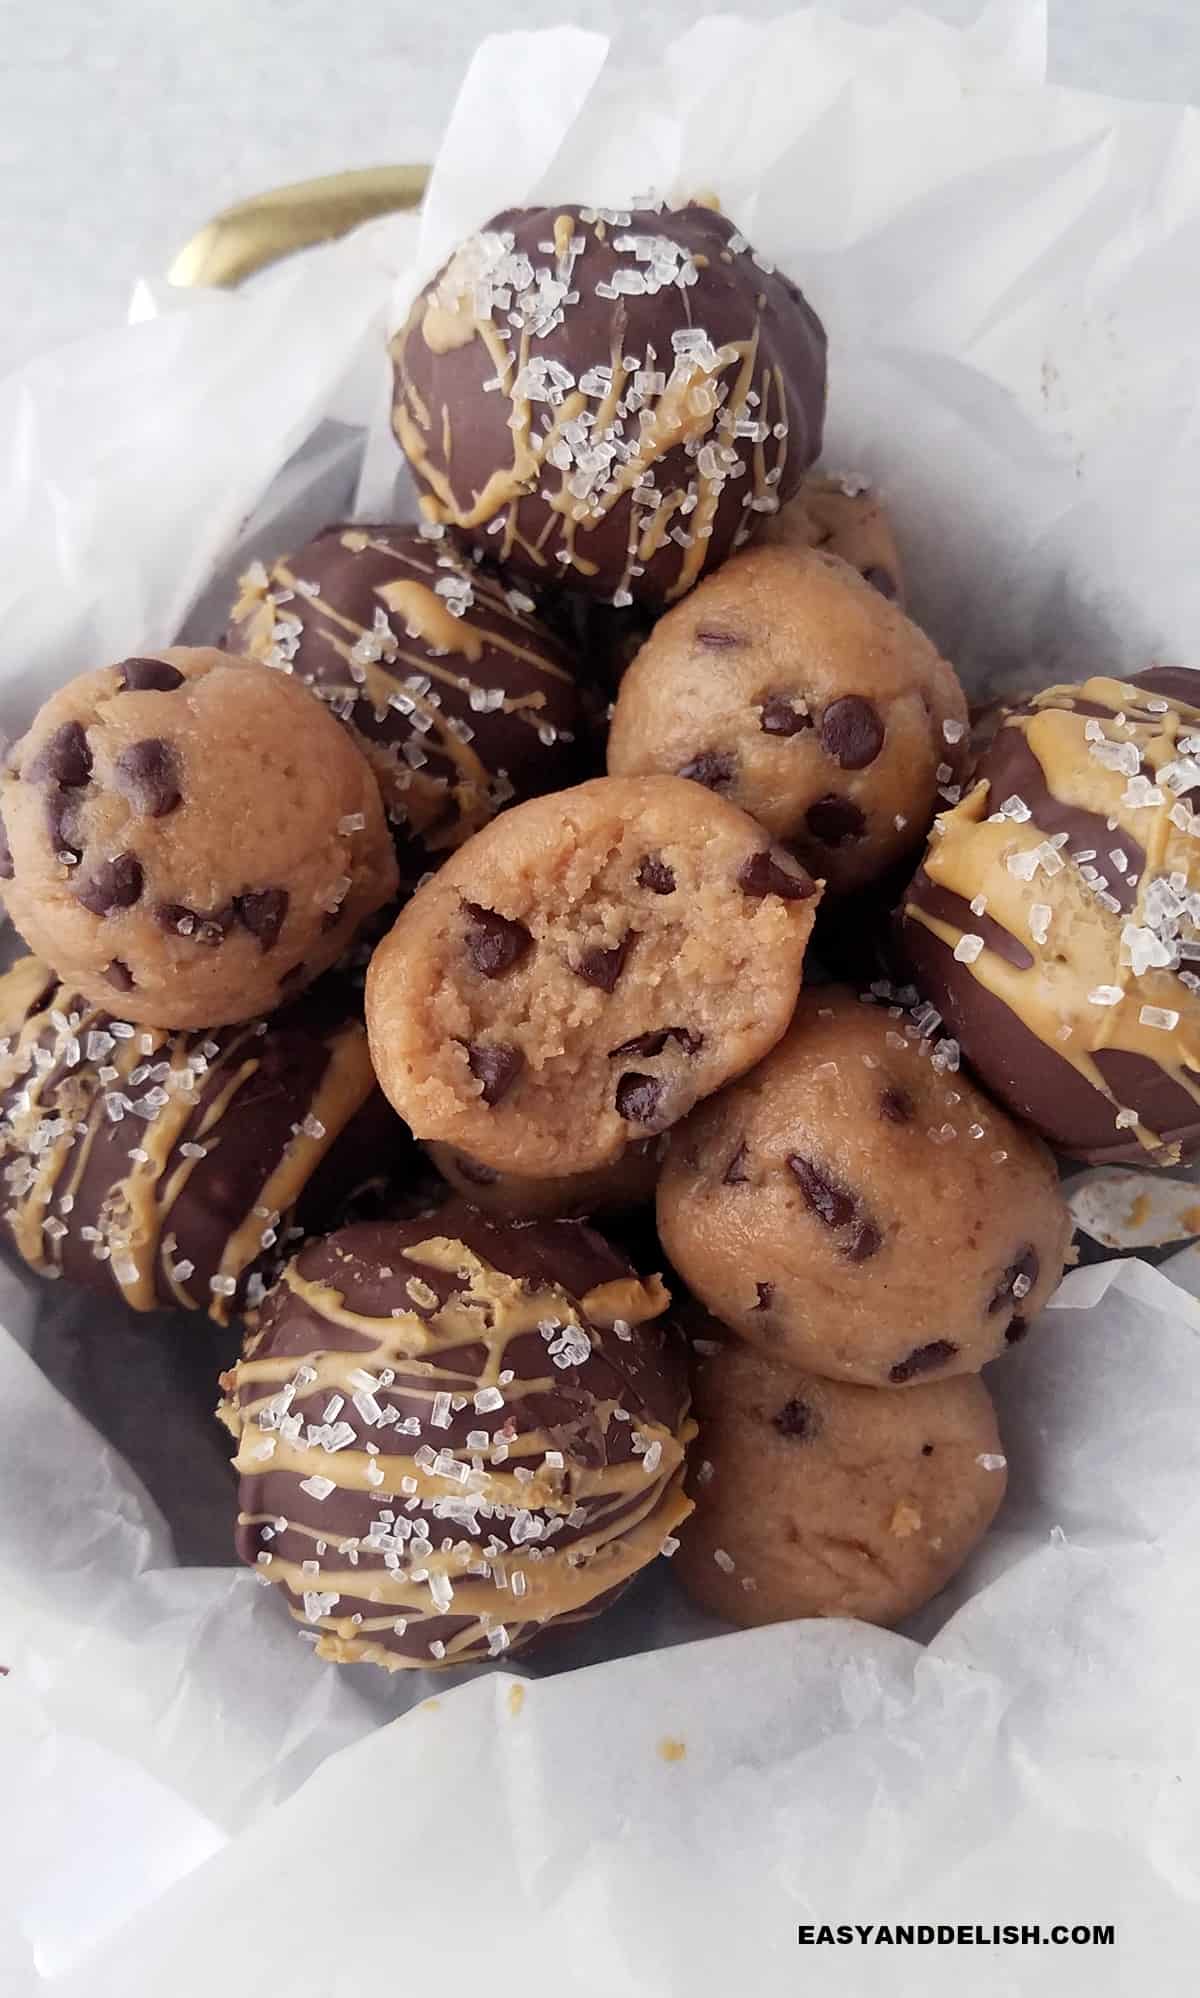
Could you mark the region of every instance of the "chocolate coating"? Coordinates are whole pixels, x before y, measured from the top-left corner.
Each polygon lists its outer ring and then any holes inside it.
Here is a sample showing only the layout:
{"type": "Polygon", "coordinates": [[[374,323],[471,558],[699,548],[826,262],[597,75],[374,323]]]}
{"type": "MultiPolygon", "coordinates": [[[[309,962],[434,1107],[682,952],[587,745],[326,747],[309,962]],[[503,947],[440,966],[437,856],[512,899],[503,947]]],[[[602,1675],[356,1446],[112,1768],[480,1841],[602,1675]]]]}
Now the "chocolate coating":
{"type": "Polygon", "coordinates": [[[286,1590],[293,1615],[318,1632],[317,1654],[343,1663],[365,1660],[394,1669],[483,1659],[531,1642],[547,1624],[595,1615],[648,1560],[690,1507],[681,1492],[684,1446],[691,1436],[684,1342],[661,1314],[669,1301],[657,1278],[646,1282],[599,1236],[576,1221],[500,1224],[454,1201],[436,1212],[402,1221],[352,1226],[304,1249],[269,1296],[240,1365],[227,1378],[223,1416],[238,1440],[236,1466],[241,1476],[238,1552],[286,1590]]]}
{"type": "Polygon", "coordinates": [[[410,886],[507,803],[571,784],[577,773],[582,712],[569,654],[533,613],[532,601],[462,556],[438,530],[410,525],[345,524],[328,527],[292,556],[248,570],[232,614],[226,645],[304,680],[354,732],[377,773],[397,842],[402,871],[410,886]]]}
{"type": "Polygon", "coordinates": [[[1089,1161],[1170,1163],[1200,1145],[1200,983],[1195,962],[1200,953],[1200,818],[1193,817],[1200,785],[1200,674],[1181,669],[1153,669],[1126,682],[1096,677],[1079,687],[1053,687],[1006,715],[979,764],[976,789],[943,822],[905,899],[902,943],[909,968],[990,1090],[1059,1149],[1089,1161]]]}
{"type": "Polygon", "coordinates": [[[675,600],[792,494],[821,447],[825,386],[825,331],[796,286],[757,254],[724,216],[691,204],[678,210],[605,211],[570,207],[504,211],[461,247],[421,295],[392,345],[396,374],[393,426],[423,493],[422,510],[539,585],[558,580],[622,604],[675,600]]]}
{"type": "Polygon", "coordinates": [[[299,1234],[341,1218],[352,1195],[367,1183],[410,1168],[412,1142],[375,1087],[361,1017],[361,996],[341,974],[331,975],[267,1021],[191,1035],[136,1028],[70,994],[37,959],[25,958],[0,980],[0,1170],[6,1194],[3,1234],[33,1270],[120,1297],[137,1311],[170,1305],[207,1312],[220,1324],[259,1299],[299,1234]]]}

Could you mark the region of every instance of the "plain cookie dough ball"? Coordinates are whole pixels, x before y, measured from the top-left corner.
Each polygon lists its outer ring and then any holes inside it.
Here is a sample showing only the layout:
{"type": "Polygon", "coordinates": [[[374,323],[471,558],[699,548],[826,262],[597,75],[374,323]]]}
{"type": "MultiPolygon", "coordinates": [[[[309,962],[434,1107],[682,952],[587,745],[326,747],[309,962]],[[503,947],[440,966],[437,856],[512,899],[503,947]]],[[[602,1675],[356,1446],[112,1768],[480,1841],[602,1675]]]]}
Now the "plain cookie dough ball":
{"type": "Polygon", "coordinates": [[[412,899],[372,958],[367,987],[367,1022],[380,1085],[419,1138],[439,1140],[500,1171],[550,1178],[611,1165],[634,1143],[666,1130],[697,1102],[757,1062],[784,1032],[798,993],[818,893],[802,867],[770,847],[761,829],[737,808],[675,778],[603,779],[514,808],[462,847],[412,899]]]}
{"type": "Polygon", "coordinates": [[[829,986],[803,993],[789,1034],[751,1074],[697,1111],[672,1134],[658,1187],[658,1221],[663,1247],[685,1282],[721,1321],[776,1359],[826,1376],[881,1387],[903,1387],[939,1375],[975,1372],[1021,1336],[1059,1283],[1071,1238],[1071,1222],[1049,1153],[952,1068],[953,1044],[935,1047],[901,1014],[829,986]]]}
{"type": "Polygon", "coordinates": [[[905,899],[902,943],[908,966],[988,1088],[1055,1146],[1081,1160],[1171,1165],[1200,1146],[1200,813],[1200,672],[1161,667],[1126,681],[1097,676],[1078,686],[1053,686],[1002,718],[967,798],[937,821],[924,862],[905,899]]]}
{"type": "Polygon", "coordinates": [[[879,494],[869,482],[855,476],[809,472],[795,497],[776,514],[767,517],[757,537],[764,544],[814,549],[837,557],[856,569],[880,594],[904,608],[905,598],[903,570],[889,515],[879,494]]]}
{"type": "Polygon", "coordinates": [[[240,1365],[224,1378],[223,1418],[238,1440],[239,1555],[283,1591],[323,1658],[401,1668],[460,1664],[523,1647],[547,1629],[593,1616],[657,1555],[692,1508],[681,1490],[685,1448],[692,1436],[685,1341],[663,1314],[670,1302],[659,1278],[644,1279],[597,1234],[572,1220],[504,1226],[456,1203],[401,1223],[357,1224],[303,1250],[266,1302],[240,1365]]]}
{"type": "Polygon", "coordinates": [[[697,1366],[695,1392],[700,1429],[687,1482],[697,1509],[682,1529],[672,1569],[692,1598],[714,1614],[747,1627],[813,1616],[854,1618],[889,1626],[916,1612],[947,1584],[985,1534],[1006,1492],[1006,1464],[991,1400],[980,1378],[934,1381],[900,1397],[787,1370],[758,1354],[731,1346],[697,1366]]]}
{"type": "Polygon", "coordinates": [[[367,760],[316,699],[285,676],[206,648],[176,648],[81,675],[51,697],[9,755],[0,787],[4,900],[15,927],[73,991],[135,1023],[190,1028],[243,1021],[290,998],[340,957],[364,920],[394,895],[398,873],[379,794],[367,760]]]}
{"type": "Polygon", "coordinates": [[[244,575],[228,638],[229,647],[304,680],[352,730],[374,768],[395,833],[403,877],[412,885],[508,803],[564,786],[576,780],[581,704],[567,654],[534,614],[532,601],[469,560],[435,527],[348,524],[327,528],[294,555],[267,568],[258,562],[244,575]]]}
{"type": "Polygon", "coordinates": [[[534,1178],[502,1173],[443,1144],[431,1143],[425,1148],[439,1173],[457,1193],[481,1210],[504,1219],[523,1220],[573,1218],[620,1214],[653,1202],[658,1177],[661,1140],[649,1139],[629,1145],[616,1162],[587,1172],[551,1178],[534,1178]]]}
{"type": "Polygon", "coordinates": [[[669,772],[692,779],[746,809],[835,894],[860,889],[921,844],[941,795],[957,800],[968,712],[957,677],[923,633],[847,564],[823,553],[776,547],[751,550],[728,563],[660,621],[623,677],[609,734],[608,769],[613,776],[669,772]]]}
{"type": "Polygon", "coordinates": [[[422,494],[422,511],[536,585],[570,584],[615,603],[674,601],[790,495],[820,448],[825,398],[825,331],[797,287],[758,255],[727,219],[705,206],[673,210],[595,210],[573,206],[505,211],[463,244],[415,303],[391,350],[395,364],[394,429],[422,494]]]}
{"type": "Polygon", "coordinates": [[[412,1176],[416,1148],[376,1087],[361,1016],[361,990],[333,973],[269,1019],[207,1032],[177,1033],[141,1028],[70,993],[39,960],[24,958],[0,979],[0,1176],[4,1189],[2,1232],[25,1263],[45,1279],[65,1278],[143,1311],[165,1306],[205,1312],[221,1325],[257,1302],[303,1233],[335,1225],[364,1189],[412,1176]]]}

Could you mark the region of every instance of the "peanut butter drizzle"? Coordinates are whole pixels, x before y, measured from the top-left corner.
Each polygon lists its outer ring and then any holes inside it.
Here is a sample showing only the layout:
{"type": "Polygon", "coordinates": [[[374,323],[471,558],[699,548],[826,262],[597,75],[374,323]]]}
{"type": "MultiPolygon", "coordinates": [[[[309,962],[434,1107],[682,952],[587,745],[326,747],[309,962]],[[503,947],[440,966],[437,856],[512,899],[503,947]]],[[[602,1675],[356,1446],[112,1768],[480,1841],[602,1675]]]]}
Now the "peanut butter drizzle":
{"type": "MultiPolygon", "coordinates": [[[[457,500],[449,470],[431,461],[428,441],[433,428],[431,413],[408,408],[404,394],[395,403],[392,420],[402,449],[427,490],[420,508],[429,521],[470,529],[483,526],[506,511],[498,553],[503,561],[519,546],[534,561],[549,567],[548,544],[557,534],[563,566],[587,575],[598,574],[598,565],[578,550],[578,535],[595,527],[677,446],[730,443],[752,386],[760,330],[757,319],[751,338],[720,347],[715,368],[679,358],[650,410],[642,403],[634,451],[599,490],[578,498],[569,492],[570,468],[563,468],[557,493],[541,492],[552,516],[533,544],[521,537],[516,524],[520,501],[537,489],[547,458],[568,424],[586,411],[589,398],[577,389],[561,398],[548,431],[534,436],[530,400],[518,390],[529,356],[530,334],[522,328],[515,360],[489,312],[480,313],[472,263],[475,245],[469,242],[455,255],[434,288],[419,296],[391,351],[402,370],[408,341],[418,336],[434,356],[460,350],[479,337],[492,363],[496,387],[511,403],[512,462],[494,470],[468,505],[457,500]],[[741,363],[730,398],[722,405],[720,377],[734,363],[741,363]]],[[[679,573],[665,597],[669,603],[686,593],[702,570],[727,475],[723,467],[720,477],[696,471],[695,490],[662,493],[658,508],[674,512],[690,499],[695,514],[689,542],[682,547],[679,573]]],[[[627,376],[619,338],[613,336],[610,355],[611,380],[593,415],[592,440],[607,439],[618,417],[627,376]]],[[[643,563],[662,548],[669,530],[666,521],[633,532],[617,595],[626,593],[636,561],[643,563]]],[[[574,271],[573,236],[588,225],[561,214],[554,223],[553,242],[560,276],[574,271]]],[[[772,476],[759,443],[753,457],[753,499],[764,502],[781,477],[786,458],[786,429],[772,476]]],[[[764,396],[772,374],[786,415],[782,375],[777,367],[764,376],[764,396]]],[[[606,238],[604,222],[590,224],[598,240],[606,238]]],[[[708,260],[692,257],[698,268],[708,260]]]]}
{"type": "MultiPolygon", "coordinates": [[[[194,1296],[168,1259],[171,1217],[200,1159],[178,1158],[168,1176],[167,1164],[186,1134],[209,1150],[221,1141],[222,1122],[258,1069],[256,1024],[245,1026],[189,1088],[176,1079],[192,1072],[186,1059],[204,1037],[137,1028],[131,1038],[118,1038],[104,1059],[117,1075],[105,1086],[82,1051],[87,1035],[114,1014],[97,1006],[63,1018],[78,1019],[68,1033],[57,1027],[54,1064],[36,1067],[32,1055],[66,996],[56,987],[47,1004],[25,1022],[15,1043],[0,1058],[0,1093],[24,1083],[28,1106],[8,1110],[5,1151],[32,1158],[35,1176],[4,1214],[23,1261],[39,1272],[62,1269],[62,1239],[51,1240],[43,1227],[62,1179],[62,1196],[78,1196],[98,1133],[107,1125],[107,1093],[128,1095],[130,1075],[140,1066],[169,1061],[168,1100],[147,1120],[126,1111],[120,1121],[134,1148],[145,1155],[112,1181],[93,1220],[122,1298],[136,1311],[153,1310],[165,1287],[184,1308],[208,1309],[219,1322],[229,1322],[229,1302],[215,1293],[194,1296]],[[68,1125],[35,1154],[26,1150],[44,1120],[52,1115],[68,1125]],[[221,1088],[199,1111],[200,1102],[218,1065],[225,1073],[221,1088]],[[79,1070],[63,1069],[68,1042],[80,1042],[79,1070]],[[44,1091],[54,1082],[54,1110],[43,1106],[44,1091]]],[[[326,1126],[322,1139],[297,1131],[254,1203],[273,1213],[286,1214],[343,1127],[375,1086],[364,1035],[356,1022],[347,1022],[326,1038],[327,1063],[307,1113],[326,1126]]],[[[238,1279],[262,1251],[263,1220],[251,1212],[226,1240],[216,1275],[238,1279]]],[[[0,981],[0,1018],[20,1017],[33,986],[42,991],[50,974],[26,958],[0,981]]]]}
{"type": "MultiPolygon", "coordinates": [[[[659,1450],[653,1473],[644,1469],[644,1454],[599,1469],[569,1461],[562,1469],[544,1462],[556,1439],[537,1427],[505,1440],[502,1458],[485,1467],[486,1452],[439,1444],[439,1430],[425,1423],[412,1451],[376,1455],[350,1447],[330,1452],[292,1437],[272,1436],[264,1458],[264,1415],[269,1433],[279,1393],[302,1376],[305,1397],[352,1396],[357,1375],[380,1376],[377,1397],[386,1402],[389,1369],[406,1403],[448,1392],[470,1395],[499,1381],[510,1341],[545,1325],[642,1323],[660,1315],[670,1301],[661,1279],[623,1278],[597,1286],[577,1301],[554,1283],[537,1287],[501,1272],[456,1238],[435,1235],[405,1251],[403,1262],[454,1276],[463,1287],[428,1317],[407,1309],[380,1319],[349,1309],[335,1285],[303,1278],[293,1262],[281,1281],[319,1316],[310,1353],[255,1358],[253,1337],[246,1356],[224,1381],[229,1393],[219,1413],[239,1442],[234,1467],[242,1476],[288,1473],[299,1480],[317,1471],[333,1485],[379,1500],[417,1498],[423,1506],[471,1492],[483,1504],[562,1519],[586,1502],[587,1528],[559,1550],[543,1539],[533,1559],[517,1545],[485,1556],[482,1533],[473,1545],[460,1522],[453,1546],[419,1554],[418,1568],[452,1582],[451,1607],[436,1607],[427,1584],[391,1568],[361,1570],[343,1557],[365,1543],[323,1534],[317,1514],[288,1522],[288,1531],[315,1542],[334,1542],[314,1577],[298,1563],[273,1554],[267,1572],[298,1596],[330,1594],[384,1604],[391,1614],[359,1621],[330,1612],[317,1618],[319,1655],[345,1661],[370,1658],[392,1670],[425,1662],[372,1642],[371,1631],[392,1629],[398,1611],[417,1624],[449,1615],[469,1620],[446,1644],[447,1660],[477,1648],[502,1621],[512,1644],[547,1617],[572,1616],[644,1565],[692,1506],[681,1490],[685,1450],[696,1425],[685,1418],[677,1434],[652,1421],[631,1421],[632,1433],[659,1450]],[[416,1461],[432,1445],[473,1468],[467,1485],[416,1461]],[[466,1345],[483,1347],[486,1361],[478,1373],[462,1374],[445,1357],[466,1345]],[[363,1343],[343,1352],[331,1348],[324,1328],[343,1326],[363,1343]],[[515,1476],[525,1459],[537,1462],[532,1480],[515,1476]],[[513,1597],[512,1580],[519,1573],[523,1594],[513,1597]]],[[[504,1406],[514,1411],[527,1397],[557,1393],[555,1368],[504,1384],[504,1406]]],[[[618,1403],[597,1402],[595,1420],[607,1431],[618,1403]]],[[[270,1525],[275,1514],[241,1514],[243,1525],[270,1525]]],[[[293,1604],[293,1614],[312,1628],[312,1621],[293,1604]]]]}
{"type": "MultiPolygon", "coordinates": [[[[1099,675],[1077,687],[1050,687],[1034,700],[1034,714],[1008,717],[1003,727],[1020,729],[1043,772],[1045,786],[1056,798],[1117,826],[1145,854],[1132,909],[1117,914],[1098,904],[1063,848],[1063,871],[1025,882],[1007,868],[1009,856],[1041,848],[1046,836],[1035,820],[990,823],[988,813],[1000,804],[985,781],[938,820],[924,866],[932,882],[967,901],[984,894],[987,916],[1021,941],[1035,962],[1021,970],[988,946],[964,968],[1032,1033],[1118,1109],[1122,1107],[1093,1059],[1103,1049],[1139,1055],[1156,1064],[1200,1104],[1200,1000],[1170,968],[1151,968],[1138,975],[1121,960],[1124,927],[1146,925],[1146,900],[1155,879],[1182,873],[1191,887],[1200,881],[1200,856],[1192,835],[1174,826],[1169,815],[1178,798],[1165,788],[1162,802],[1138,807],[1124,800],[1130,775],[1107,769],[1088,752],[1087,717],[1054,705],[1071,697],[1110,710],[1113,720],[1104,726],[1108,742],[1136,744],[1142,764],[1155,776],[1178,757],[1179,734],[1200,733],[1200,710],[1173,703],[1166,713],[1146,716],[1144,706],[1153,693],[1099,675]],[[1144,1005],[1180,1015],[1173,1029],[1146,1025],[1138,1017],[1144,1005]],[[1031,929],[1031,908],[1040,901],[1053,910],[1044,944],[1031,929]],[[1087,995],[1102,987],[1120,988],[1121,1000],[1112,1006],[1092,1003],[1087,995]],[[1118,713],[1137,713],[1138,721],[1116,727],[1118,713]]],[[[909,901],[904,912],[953,950],[967,932],[909,901]]],[[[1161,1150],[1164,1139],[1141,1122],[1128,1126],[1146,1151],[1161,1150]]]]}

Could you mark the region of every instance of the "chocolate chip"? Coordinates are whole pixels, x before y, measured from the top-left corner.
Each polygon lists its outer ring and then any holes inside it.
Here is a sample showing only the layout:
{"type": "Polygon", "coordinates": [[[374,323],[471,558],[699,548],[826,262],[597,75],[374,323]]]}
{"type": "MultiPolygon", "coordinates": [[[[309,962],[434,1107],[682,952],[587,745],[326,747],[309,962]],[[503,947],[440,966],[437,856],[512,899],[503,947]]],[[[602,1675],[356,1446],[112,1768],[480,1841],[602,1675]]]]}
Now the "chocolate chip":
{"type": "Polygon", "coordinates": [[[116,989],[126,993],[134,988],[136,982],[127,964],[119,959],[114,959],[105,969],[102,976],[116,989]]]}
{"type": "Polygon", "coordinates": [[[468,1065],[472,1076],[482,1083],[482,1100],[490,1107],[495,1106],[509,1090],[524,1066],[525,1057],[519,1049],[503,1043],[483,1044],[467,1044],[468,1065]]]}
{"type": "Polygon", "coordinates": [[[620,976],[633,941],[633,934],[629,933],[619,944],[609,949],[594,949],[585,953],[575,968],[578,974],[585,982],[608,993],[612,992],[620,976]]]}
{"type": "Polygon", "coordinates": [[[679,768],[677,774],[681,777],[695,781],[710,789],[717,790],[729,784],[734,777],[735,763],[733,756],[725,751],[706,750],[699,753],[687,763],[679,768]]]}
{"type": "Polygon", "coordinates": [[[485,1186],[495,1184],[499,1178],[499,1173],[487,1165],[458,1153],[456,1157],[457,1168],[462,1178],[474,1185],[485,1186]]]}
{"type": "Polygon", "coordinates": [[[851,800],[830,794],[816,801],[806,812],[806,825],[812,836],[825,845],[835,849],[846,843],[860,839],[866,831],[866,823],[863,813],[851,800]]]}
{"type": "Polygon", "coordinates": [[[898,595],[898,584],[890,571],[880,565],[868,565],[861,572],[865,580],[883,596],[889,600],[895,600],[898,595]]]}
{"type": "Polygon", "coordinates": [[[14,878],[15,869],[6,831],[2,820],[0,820],[0,879],[10,879],[14,878]]]}
{"type": "Polygon", "coordinates": [[[899,1087],[887,1087],[880,1097],[880,1113],[883,1118],[896,1124],[902,1124],[910,1122],[915,1113],[915,1106],[913,1100],[907,1091],[899,1087]]]}
{"type": "Polygon", "coordinates": [[[779,737],[790,737],[813,726],[812,717],[807,713],[797,709],[789,697],[782,695],[770,695],[762,702],[760,717],[760,728],[762,732],[779,737]]]}
{"type": "Polygon", "coordinates": [[[872,1222],[861,1222],[846,1252],[847,1260],[853,1263],[860,1263],[869,1259],[876,1254],[882,1245],[882,1235],[872,1222]]]}
{"type": "Polygon", "coordinates": [[[609,1050],[610,1057],[638,1056],[644,1058],[652,1058],[662,1054],[670,1040],[674,1039],[686,1055],[695,1055],[703,1045],[704,1037],[678,1025],[658,1030],[652,1030],[635,1037],[609,1050]]]}
{"type": "Polygon", "coordinates": [[[734,648],[742,646],[745,642],[742,636],[730,631],[715,627],[698,627],[695,632],[696,643],[713,648],[734,648]]]}
{"type": "Polygon", "coordinates": [[[820,1417],[812,1406],[800,1398],[791,1398],[772,1419],[773,1425],[780,1434],[789,1439],[799,1441],[813,1441],[821,1427],[820,1417]]]}
{"type": "Polygon", "coordinates": [[[638,884],[657,894],[663,895],[673,893],[676,887],[676,878],[672,868],[656,856],[648,856],[643,857],[639,867],[637,877],[638,884]]]}
{"type": "Polygon", "coordinates": [[[63,786],[73,788],[88,784],[92,771],[92,756],[85,731],[78,721],[62,724],[41,747],[23,773],[26,780],[32,782],[50,780],[63,786]]]}
{"type": "Polygon", "coordinates": [[[100,863],[78,893],[79,902],[92,913],[102,917],[135,904],[142,894],[144,879],[142,865],[133,853],[124,852],[111,859],[100,863]]]}
{"type": "Polygon", "coordinates": [[[754,1310],[765,1310],[769,1308],[774,1295],[775,1287],[773,1283],[766,1281],[757,1281],[756,1286],[757,1303],[754,1310]]]}
{"type": "Polygon", "coordinates": [[[886,730],[873,704],[858,695],[841,697],[824,710],[820,726],[821,747],[842,769],[862,770],[876,759],[883,745],[886,730]]]}
{"type": "Polygon", "coordinates": [[[897,1363],[890,1369],[889,1380],[894,1384],[903,1384],[922,1374],[938,1370],[958,1353],[959,1349],[956,1344],[943,1339],[916,1348],[903,1360],[897,1363]]]}
{"type": "Polygon", "coordinates": [[[160,927],[169,932],[211,947],[223,942],[226,934],[238,918],[238,908],[232,901],[223,908],[210,912],[201,912],[179,904],[158,904],[153,911],[154,918],[160,927]]]}
{"type": "Polygon", "coordinates": [[[63,787],[54,786],[46,794],[46,824],[48,840],[55,855],[70,855],[73,863],[78,863],[82,856],[84,842],[77,818],[79,800],[63,787]]]}
{"type": "Polygon", "coordinates": [[[181,796],[178,758],[173,748],[161,738],[149,738],[130,745],[119,754],[114,765],[116,787],[132,802],[138,813],[155,818],[165,817],[179,805],[181,796]]]}
{"type": "Polygon", "coordinates": [[[525,925],[480,905],[464,902],[463,906],[470,923],[465,939],[467,951],[475,967],[484,977],[493,978],[503,975],[521,959],[532,944],[532,935],[525,925]]]}
{"type": "Polygon", "coordinates": [[[987,1307],[990,1315],[1000,1311],[1012,1299],[1014,1282],[1021,1277],[1028,1278],[1030,1290],[1037,1282],[1040,1271],[1040,1260],[1036,1251],[1031,1245],[1027,1245],[1004,1272],[995,1289],[987,1307]]]}
{"type": "Polygon", "coordinates": [[[786,867],[768,848],[749,857],[739,869],[736,881],[744,894],[758,898],[774,894],[786,900],[808,899],[815,892],[813,880],[797,861],[786,867]]]}
{"type": "Polygon", "coordinates": [[[122,676],[119,691],[171,691],[183,684],[184,676],[176,667],[160,659],[145,657],[133,657],[122,662],[118,669],[122,676]]]}
{"type": "Polygon", "coordinates": [[[618,1082],[615,1095],[615,1107],[620,1116],[630,1122],[649,1124],[654,1121],[663,1092],[664,1084],[658,1079],[631,1071],[623,1075],[618,1082]]]}
{"type": "Polygon", "coordinates": [[[288,911],[290,900],[289,892],[281,888],[270,888],[265,890],[247,893],[235,897],[233,907],[235,919],[257,939],[264,953],[273,947],[277,941],[288,911]]]}
{"type": "Polygon", "coordinates": [[[922,1455],[928,1457],[934,1453],[934,1445],[930,1443],[926,1443],[922,1445],[922,1455]]]}
{"type": "Polygon", "coordinates": [[[1026,1336],[1029,1330],[1029,1321],[1019,1316],[1013,1316],[1006,1330],[1006,1343],[1010,1345],[1018,1343],[1026,1336]]]}
{"type": "Polygon", "coordinates": [[[829,1228],[838,1228],[846,1225],[854,1219],[855,1204],[851,1195],[823,1172],[810,1160],[796,1154],[789,1154],[786,1163],[797,1181],[807,1205],[829,1228]]]}
{"type": "Polygon", "coordinates": [[[744,1166],[748,1158],[748,1147],[742,1142],[731,1158],[723,1176],[722,1184],[731,1185],[747,1183],[750,1177],[744,1166]]]}

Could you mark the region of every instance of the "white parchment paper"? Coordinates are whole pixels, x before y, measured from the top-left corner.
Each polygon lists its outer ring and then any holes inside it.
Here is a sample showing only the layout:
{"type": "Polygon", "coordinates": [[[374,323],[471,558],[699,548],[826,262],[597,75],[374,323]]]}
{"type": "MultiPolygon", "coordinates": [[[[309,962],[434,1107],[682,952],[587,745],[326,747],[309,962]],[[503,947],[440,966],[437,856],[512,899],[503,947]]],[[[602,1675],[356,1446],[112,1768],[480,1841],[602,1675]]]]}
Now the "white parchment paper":
{"type": "MultiPolygon", "coordinates": [[[[992,1372],[1010,1461],[1010,1496],[994,1533],[957,1583],[904,1634],[819,1622],[723,1636],[678,1601],[663,1563],[611,1615],[528,1667],[455,1681],[333,1670],[313,1660],[269,1591],[226,1562],[232,1495],[210,1406],[228,1344],[203,1324],[164,1315],[145,1321],[0,1271],[0,1993],[209,1998],[227,1989],[305,1997],[499,1987],[635,1998],[734,1992],[1192,1993],[1200,1960],[1200,1479],[1200,1280],[1185,1249],[1167,1274],[1125,1261],[1077,1270],[1028,1342],[992,1372]],[[1116,1922],[1115,1948],[797,1949],[797,1923],[1116,1922]]],[[[975,689],[1187,657],[1200,623],[1198,388],[1200,377],[1200,130],[1195,112],[1104,101],[1045,87],[1041,9],[999,0],[963,35],[909,11],[870,31],[810,9],[763,27],[714,18],[618,77],[602,38],[572,30],[486,42],[465,82],[421,221],[391,220],[285,266],[238,295],[185,300],[142,286],[132,327],[49,356],[0,385],[0,726],[17,729],[49,685],[96,661],[220,628],[231,577],[250,549],[271,554],[352,505],[377,516],[398,504],[379,345],[385,328],[455,237],[507,202],[714,190],[759,246],[801,280],[827,323],[833,355],[827,461],[874,472],[895,510],[917,611],[975,689]]]]}

